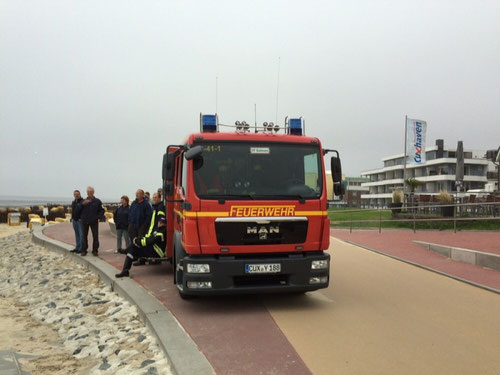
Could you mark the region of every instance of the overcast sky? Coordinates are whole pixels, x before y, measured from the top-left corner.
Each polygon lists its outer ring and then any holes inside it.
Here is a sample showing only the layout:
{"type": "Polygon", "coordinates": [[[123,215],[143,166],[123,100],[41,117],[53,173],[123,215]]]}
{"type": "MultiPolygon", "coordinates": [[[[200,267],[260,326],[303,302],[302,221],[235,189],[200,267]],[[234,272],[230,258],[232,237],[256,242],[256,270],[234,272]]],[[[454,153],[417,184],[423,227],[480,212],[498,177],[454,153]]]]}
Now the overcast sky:
{"type": "Polygon", "coordinates": [[[221,122],[232,124],[236,120],[254,122],[254,103],[257,103],[257,122],[275,121],[278,60],[280,56],[280,78],[278,119],[282,123],[286,115],[306,117],[307,134],[319,137],[326,147],[340,150],[345,174],[356,177],[361,171],[382,166],[381,157],[403,152],[404,115],[428,121],[428,145],[443,137],[446,145],[453,146],[462,139],[466,149],[496,149],[500,143],[500,1],[267,1],[0,1],[0,195],[41,196],[71,196],[73,189],[94,185],[99,198],[118,198],[122,194],[132,195],[138,186],[152,191],[161,185],[161,161],[166,145],[180,143],[187,134],[199,130],[199,112],[215,113],[215,81],[218,76],[218,113],[221,122]]]}

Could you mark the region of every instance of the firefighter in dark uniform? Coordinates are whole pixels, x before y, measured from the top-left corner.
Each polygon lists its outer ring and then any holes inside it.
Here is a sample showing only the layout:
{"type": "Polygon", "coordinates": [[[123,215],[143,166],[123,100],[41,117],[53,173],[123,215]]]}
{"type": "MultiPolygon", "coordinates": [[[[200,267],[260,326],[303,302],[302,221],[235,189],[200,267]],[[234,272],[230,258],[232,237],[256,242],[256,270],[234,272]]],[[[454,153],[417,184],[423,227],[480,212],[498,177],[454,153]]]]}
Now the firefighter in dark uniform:
{"type": "Polygon", "coordinates": [[[114,275],[118,278],[129,276],[129,272],[134,260],[145,257],[146,258],[162,258],[165,256],[166,240],[166,222],[164,205],[160,203],[161,199],[158,193],[155,193],[153,199],[159,201],[159,203],[155,205],[152,215],[148,232],[142,237],[138,237],[134,238],[131,245],[126,249],[127,253],[121,273],[114,275]]]}

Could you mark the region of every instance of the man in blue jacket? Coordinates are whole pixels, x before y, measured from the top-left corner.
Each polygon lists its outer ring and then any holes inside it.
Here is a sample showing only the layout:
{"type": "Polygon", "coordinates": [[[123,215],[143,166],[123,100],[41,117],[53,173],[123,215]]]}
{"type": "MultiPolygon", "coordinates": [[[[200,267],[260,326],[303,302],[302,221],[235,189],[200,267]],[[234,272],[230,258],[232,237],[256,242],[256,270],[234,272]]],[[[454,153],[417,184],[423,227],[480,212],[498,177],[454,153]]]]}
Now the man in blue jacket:
{"type": "Polygon", "coordinates": [[[92,255],[97,256],[98,254],[99,243],[98,236],[98,226],[99,220],[103,218],[105,212],[101,200],[100,200],[94,196],[94,188],[90,186],[87,189],[87,193],[88,197],[79,204],[81,208],[81,219],[83,230],[81,254],[83,256],[87,256],[88,242],[88,236],[89,228],[91,229],[93,238],[93,244],[92,255]]]}
{"type": "Polygon", "coordinates": [[[136,198],[130,207],[129,212],[129,225],[128,230],[129,236],[131,240],[137,237],[143,237],[146,233],[151,218],[152,212],[152,207],[144,197],[144,192],[142,189],[138,189],[136,193],[136,198]]]}

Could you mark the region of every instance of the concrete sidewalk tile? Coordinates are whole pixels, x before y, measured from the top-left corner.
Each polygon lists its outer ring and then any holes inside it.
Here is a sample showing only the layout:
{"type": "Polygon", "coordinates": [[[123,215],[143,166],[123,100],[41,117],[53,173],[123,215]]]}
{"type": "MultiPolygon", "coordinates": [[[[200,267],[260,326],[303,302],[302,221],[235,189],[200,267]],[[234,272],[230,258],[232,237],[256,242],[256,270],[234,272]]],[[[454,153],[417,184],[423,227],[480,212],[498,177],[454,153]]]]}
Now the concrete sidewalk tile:
{"type": "Polygon", "coordinates": [[[447,257],[450,258],[451,256],[451,248],[448,246],[439,245],[435,244],[429,244],[430,250],[447,257]]]}
{"type": "Polygon", "coordinates": [[[430,244],[427,242],[420,241],[414,240],[413,241],[414,243],[425,248],[427,250],[431,250],[430,248],[430,244]]]}
{"type": "Polygon", "coordinates": [[[489,254],[479,253],[476,256],[476,264],[479,266],[494,269],[496,270],[500,270],[500,256],[493,255],[489,254]]]}
{"type": "Polygon", "coordinates": [[[451,252],[451,259],[464,262],[471,264],[476,264],[476,252],[455,248],[451,247],[453,248],[450,248],[451,252]]]}
{"type": "Polygon", "coordinates": [[[148,325],[156,326],[155,332],[160,343],[168,354],[174,373],[181,374],[214,375],[215,372],[206,358],[191,339],[187,339],[187,334],[177,321],[171,314],[165,311],[147,314],[146,319],[148,325]]]}

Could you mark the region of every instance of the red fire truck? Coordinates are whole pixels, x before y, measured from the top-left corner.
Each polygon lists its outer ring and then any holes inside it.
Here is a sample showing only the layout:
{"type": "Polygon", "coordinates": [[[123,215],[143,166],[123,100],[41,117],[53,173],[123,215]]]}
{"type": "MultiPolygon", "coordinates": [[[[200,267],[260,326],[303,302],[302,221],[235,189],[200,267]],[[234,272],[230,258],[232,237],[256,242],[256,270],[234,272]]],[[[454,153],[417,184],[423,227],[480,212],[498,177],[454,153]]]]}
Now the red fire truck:
{"type": "Polygon", "coordinates": [[[163,159],[162,171],[167,211],[167,257],[173,262],[174,280],[181,296],[232,293],[287,292],[305,292],[328,287],[330,255],[324,252],[329,246],[330,230],[324,157],[329,152],[336,153],[331,159],[334,195],[342,195],[340,158],[337,151],[323,148],[318,138],[304,136],[305,123],[302,118],[286,118],[284,128],[267,122],[260,127],[251,127],[245,122],[236,122],[232,132],[219,132],[218,115],[200,115],[200,132],[188,136],[182,144],[168,146],[163,159]]]}

